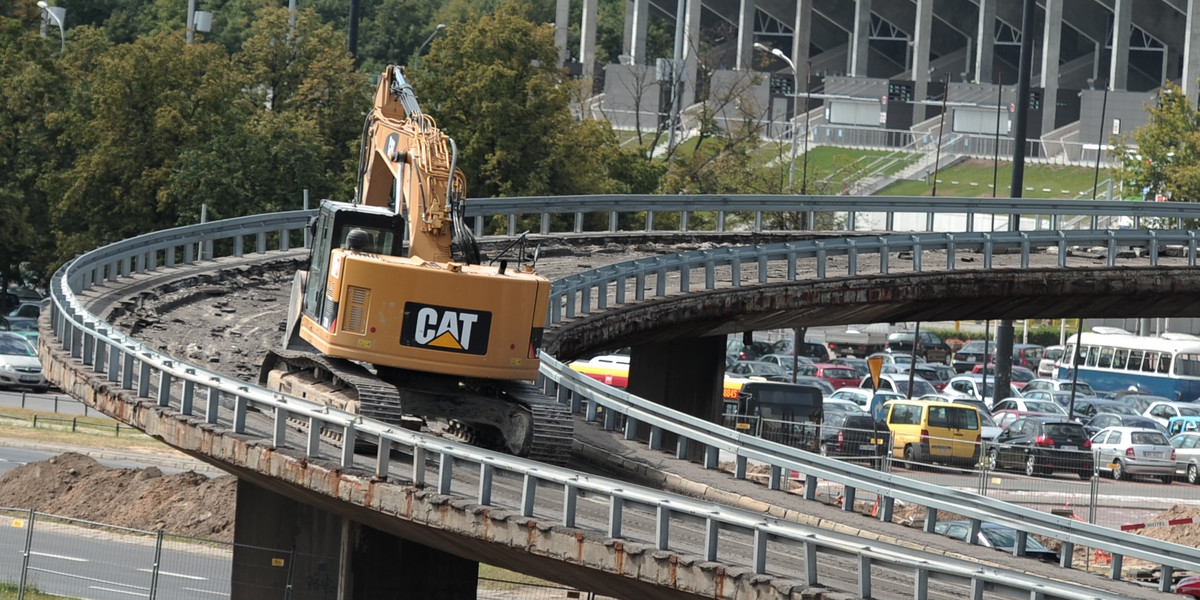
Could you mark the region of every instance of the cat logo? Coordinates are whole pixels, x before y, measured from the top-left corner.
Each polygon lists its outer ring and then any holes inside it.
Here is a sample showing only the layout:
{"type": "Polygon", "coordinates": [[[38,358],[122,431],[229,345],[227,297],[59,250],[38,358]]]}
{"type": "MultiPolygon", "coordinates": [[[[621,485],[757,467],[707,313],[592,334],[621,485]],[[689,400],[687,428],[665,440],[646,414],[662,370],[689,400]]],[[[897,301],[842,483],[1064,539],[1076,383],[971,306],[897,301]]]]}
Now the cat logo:
{"type": "Polygon", "coordinates": [[[457,308],[429,305],[410,302],[405,304],[401,341],[401,345],[434,350],[482,355],[486,355],[490,335],[491,313],[484,311],[473,311],[457,308]]]}

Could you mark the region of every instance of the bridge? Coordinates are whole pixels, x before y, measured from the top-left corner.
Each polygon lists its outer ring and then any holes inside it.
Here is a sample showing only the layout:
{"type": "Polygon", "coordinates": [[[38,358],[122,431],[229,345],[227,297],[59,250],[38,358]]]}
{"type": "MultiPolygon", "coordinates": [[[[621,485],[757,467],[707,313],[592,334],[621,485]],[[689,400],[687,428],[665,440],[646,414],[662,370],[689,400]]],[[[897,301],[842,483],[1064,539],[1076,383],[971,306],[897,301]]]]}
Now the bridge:
{"type": "MultiPolygon", "coordinates": [[[[986,572],[973,564],[840,537],[779,518],[723,507],[465,447],[308,404],[158,353],[103,322],[92,310],[129,285],[145,287],[214,270],[243,269],[269,261],[295,261],[308,212],[251,217],[160,232],[98,249],[66,265],[53,280],[53,328],[58,342],[40,346],[50,376],[69,393],[175,446],[239,476],[239,535],[343,548],[348,593],[389,595],[398,555],[405,558],[412,591],[457,580],[459,590],[437,589],[440,597],[474,597],[474,580],[463,576],[479,560],[621,597],[788,597],[816,584],[870,596],[873,588],[928,598],[930,578],[957,582],[949,597],[983,597],[985,589],[1058,597],[1142,597],[1143,588],[1098,589],[1109,583],[1072,583],[1022,576],[1018,567],[986,572]],[[354,440],[369,441],[380,450],[373,458],[353,454],[354,440]],[[907,574],[903,581],[871,576],[880,564],[907,574]],[[345,441],[334,447],[317,433],[335,430],[345,441]],[[299,520],[311,523],[302,533],[286,530],[299,520]],[[288,425],[297,420],[307,423],[306,432],[288,425]]],[[[1054,284],[1063,310],[1085,317],[1123,309],[1122,300],[1164,296],[1145,316],[1191,315],[1184,297],[1195,292],[1196,234],[1186,229],[1056,230],[875,235],[844,231],[840,237],[687,253],[610,266],[560,279],[552,291],[553,348],[564,357],[628,337],[670,344],[680,339],[662,306],[692,298],[708,317],[749,301],[719,299],[804,285],[832,285],[837,280],[907,278],[911,287],[938,279],[968,295],[968,280],[1005,279],[1007,286],[989,287],[994,310],[1028,310],[1001,297],[1005,289],[1021,289],[1030,304],[1037,295],[1032,278],[1010,277],[1035,269],[1054,284]]],[[[665,435],[678,438],[675,453],[714,468],[720,450],[736,457],[735,478],[745,478],[749,461],[769,466],[771,490],[789,470],[842,485],[851,505],[857,491],[880,495],[884,523],[897,499],[959,514],[1060,539],[1068,558],[1075,544],[1113,552],[1113,573],[1119,578],[1121,557],[1138,557],[1162,566],[1168,582],[1172,569],[1200,569],[1200,552],[953,491],[831,460],[742,435],[582,378],[548,355],[543,372],[546,389],[589,419],[634,436],[639,423],[648,427],[650,448],[660,449],[665,435]]],[[[866,214],[884,212],[887,224],[907,211],[947,216],[953,200],[914,207],[885,199],[816,199],[690,198],[682,210],[750,211],[849,212],[844,223],[861,222],[866,214]]],[[[959,200],[962,216],[1039,214],[1047,224],[1126,213],[1175,224],[1191,217],[1185,206],[959,200]]],[[[773,311],[798,323],[832,322],[848,315],[832,308],[857,296],[864,311],[893,298],[871,296],[869,287],[835,297],[831,289],[784,292],[787,303],[763,304],[751,321],[773,311]],[[829,297],[809,312],[803,299],[829,297]]],[[[675,199],[577,199],[563,212],[632,211],[636,205],[666,211],[675,199]]],[[[536,203],[475,202],[475,211],[554,213],[557,199],[536,203]]],[[[749,322],[700,328],[704,336],[745,327],[749,322]]],[[[912,293],[895,299],[919,315],[920,297],[912,293]]]]}

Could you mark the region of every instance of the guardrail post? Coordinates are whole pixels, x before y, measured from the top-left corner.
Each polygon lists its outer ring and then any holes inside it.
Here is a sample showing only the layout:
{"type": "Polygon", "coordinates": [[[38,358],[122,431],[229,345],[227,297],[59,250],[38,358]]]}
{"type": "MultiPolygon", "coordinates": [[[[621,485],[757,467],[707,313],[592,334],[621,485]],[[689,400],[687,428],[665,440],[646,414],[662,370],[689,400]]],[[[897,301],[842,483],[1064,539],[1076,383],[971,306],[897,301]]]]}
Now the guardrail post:
{"type": "Polygon", "coordinates": [[[705,445],[704,466],[705,469],[714,469],[718,468],[719,450],[717,447],[709,445],[705,445]]]}
{"type": "Polygon", "coordinates": [[[93,371],[97,373],[101,373],[106,371],[106,367],[107,349],[109,344],[102,339],[108,335],[108,330],[102,328],[97,330],[95,338],[95,342],[93,364],[93,371]]]}
{"type": "Polygon", "coordinates": [[[805,576],[808,587],[813,587],[818,585],[818,568],[817,561],[818,545],[812,542],[804,542],[805,576]]]}
{"type": "Polygon", "coordinates": [[[425,484],[425,466],[427,459],[427,450],[423,447],[418,446],[413,448],[412,457],[412,479],[414,486],[420,487],[425,484]]]}
{"type": "Polygon", "coordinates": [[[680,224],[680,231],[685,232],[689,231],[689,211],[681,211],[680,224]]]}
{"type": "Polygon", "coordinates": [[[1065,568],[1072,568],[1073,562],[1074,543],[1069,541],[1063,541],[1060,546],[1059,555],[1059,566],[1065,568]]]}
{"type": "Polygon", "coordinates": [[[1113,580],[1122,580],[1122,571],[1123,555],[1113,552],[1111,555],[1111,567],[1109,573],[1109,578],[1113,580]]]}
{"type": "Polygon", "coordinates": [[[735,479],[743,480],[746,478],[748,462],[747,456],[738,455],[735,459],[735,464],[734,475],[735,479]]]}
{"type": "Polygon", "coordinates": [[[564,486],[563,513],[562,523],[564,527],[575,527],[575,520],[577,507],[578,491],[577,487],[568,482],[564,486]]]}
{"type": "Polygon", "coordinates": [[[453,473],[453,457],[446,453],[441,453],[439,463],[439,472],[438,493],[445,495],[450,493],[452,489],[453,473]]]}
{"type": "Polygon", "coordinates": [[[286,229],[278,231],[279,239],[279,250],[285,252],[290,250],[290,240],[288,232],[286,229]]]}
{"type": "Polygon", "coordinates": [[[864,555],[859,555],[858,559],[859,563],[858,575],[859,581],[859,595],[864,598],[872,598],[871,557],[864,555]]]}
{"type": "Polygon", "coordinates": [[[678,435],[676,441],[676,458],[680,460],[686,460],[688,457],[688,451],[689,441],[684,435],[678,435]]]}
{"type": "Polygon", "coordinates": [[[927,533],[933,533],[936,523],[936,508],[926,507],[926,514],[922,529],[927,533]]]}
{"type": "Polygon", "coordinates": [[[166,407],[170,405],[170,388],[172,381],[172,375],[166,369],[171,368],[173,363],[170,361],[165,361],[163,367],[159,372],[159,381],[157,393],[157,405],[161,407],[166,407]]]}
{"type": "Polygon", "coordinates": [[[83,346],[80,357],[83,365],[90,366],[94,364],[94,350],[95,338],[90,332],[82,337],[82,344],[83,346]]]}
{"type": "MultiPolygon", "coordinates": [[[[181,415],[191,416],[193,412],[193,406],[195,387],[195,382],[189,379],[185,379],[183,383],[180,410],[181,415]]],[[[187,369],[186,372],[190,375],[195,375],[195,369],[187,369]]]]}
{"type": "Polygon", "coordinates": [[[139,372],[137,397],[142,398],[149,398],[151,370],[151,365],[144,356],[139,362],[139,372]]]}
{"type": "Polygon", "coordinates": [[[244,238],[240,235],[234,236],[234,246],[233,255],[239,258],[244,255],[244,238]]]}
{"type": "Polygon", "coordinates": [[[574,233],[582,233],[582,230],[584,213],[580,212],[576,212],[575,215],[573,230],[574,233]]]}
{"type": "Polygon", "coordinates": [[[378,481],[387,481],[389,477],[390,452],[394,443],[390,440],[381,436],[377,440],[376,465],[374,476],[378,481]]]}
{"type": "Polygon", "coordinates": [[[646,228],[646,232],[651,232],[654,230],[655,222],[655,212],[652,210],[646,212],[646,219],[645,224],[646,228]]]}
{"type": "Polygon", "coordinates": [[[879,504],[878,517],[881,522],[891,522],[894,515],[894,507],[895,499],[889,496],[880,496],[876,499],[879,504]]]}
{"type": "Polygon", "coordinates": [[[354,449],[356,445],[357,430],[352,421],[343,428],[343,442],[340,457],[340,466],[344,468],[353,467],[354,449]]]}
{"type": "Polygon", "coordinates": [[[656,548],[660,550],[669,550],[669,538],[671,510],[664,504],[658,504],[656,512],[655,534],[656,544],[656,548]]]}
{"type": "Polygon", "coordinates": [[[256,251],[258,254],[262,254],[266,252],[266,236],[264,232],[259,232],[256,236],[256,251]]]}
{"type": "Polygon", "coordinates": [[[661,427],[651,425],[648,443],[649,449],[657,451],[662,449],[662,443],[663,431],[661,427]]]}
{"type": "Polygon", "coordinates": [[[816,476],[805,474],[805,485],[804,496],[806,500],[815,500],[816,498],[818,484],[816,476]]]}
{"type": "Polygon", "coordinates": [[[928,596],[928,589],[929,573],[926,569],[918,567],[915,575],[914,588],[914,598],[917,600],[927,600],[928,596]]]}
{"type": "Polygon", "coordinates": [[[305,453],[307,457],[315,457],[319,455],[319,449],[321,429],[321,423],[315,415],[308,418],[308,429],[306,437],[306,442],[305,453]]]}
{"type": "MultiPolygon", "coordinates": [[[[853,512],[855,509],[856,489],[852,486],[846,485],[843,488],[842,506],[841,507],[844,512],[853,512]]],[[[806,484],[805,493],[807,497],[809,488],[806,478],[806,484]]]]}
{"type": "Polygon", "coordinates": [[[208,424],[216,424],[218,421],[218,415],[220,403],[220,391],[218,388],[209,386],[208,391],[205,412],[205,422],[208,424]]]}
{"type": "Polygon", "coordinates": [[[235,394],[234,401],[233,428],[235,433],[244,433],[248,409],[249,400],[242,394],[248,391],[244,386],[238,389],[240,393],[235,394]]]}
{"type": "Polygon", "coordinates": [[[120,377],[118,370],[121,366],[120,360],[121,358],[121,350],[117,343],[107,345],[108,355],[106,367],[107,379],[110,383],[119,381],[120,377]]]}
{"type": "Polygon", "coordinates": [[[706,519],[705,536],[705,552],[706,560],[713,562],[717,561],[718,554],[719,526],[719,521],[711,517],[706,519]]]}
{"type": "Polygon", "coordinates": [[[532,517],[534,513],[534,508],[536,500],[536,489],[537,481],[535,477],[529,473],[525,473],[523,478],[521,508],[521,515],[525,517],[532,517]]]}
{"type": "Polygon", "coordinates": [[[636,439],[638,423],[636,419],[627,415],[626,416],[624,427],[624,440],[632,440],[636,439]]]}
{"type": "Polygon", "coordinates": [[[773,464],[769,466],[768,485],[768,489],[776,491],[781,490],[783,468],[773,464]]]}
{"type": "Polygon", "coordinates": [[[616,489],[610,497],[610,501],[608,525],[608,536],[611,538],[621,538],[623,511],[623,498],[615,495],[623,490],[616,489]]]}
{"type": "Polygon", "coordinates": [[[286,436],[286,424],[289,412],[285,406],[278,405],[274,407],[273,413],[274,419],[272,425],[272,444],[274,448],[279,449],[287,447],[286,436]]]}
{"type": "Polygon", "coordinates": [[[494,476],[494,466],[486,462],[480,462],[479,484],[477,498],[478,504],[486,506],[491,504],[492,488],[492,484],[494,476]]]}
{"type": "Polygon", "coordinates": [[[1173,567],[1164,564],[1159,566],[1161,567],[1159,579],[1158,591],[1168,593],[1172,591],[1173,567]]]}

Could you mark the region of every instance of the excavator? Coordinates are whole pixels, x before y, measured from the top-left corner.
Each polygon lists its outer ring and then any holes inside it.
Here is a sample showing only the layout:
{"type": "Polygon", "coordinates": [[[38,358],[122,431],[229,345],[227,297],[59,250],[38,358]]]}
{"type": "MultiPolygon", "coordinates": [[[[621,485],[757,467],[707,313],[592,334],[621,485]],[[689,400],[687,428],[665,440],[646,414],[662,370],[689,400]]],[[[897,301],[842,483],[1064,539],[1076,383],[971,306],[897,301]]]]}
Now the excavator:
{"type": "Polygon", "coordinates": [[[312,242],[308,268],[295,274],[282,346],[269,352],[260,368],[260,382],[275,390],[317,401],[368,417],[411,428],[439,419],[447,432],[477,445],[558,464],[569,457],[574,428],[571,413],[531,384],[538,376],[539,356],[549,297],[549,280],[535,272],[536,252],[530,256],[525,243],[514,244],[487,262],[463,217],[466,188],[464,174],[456,168],[457,146],[422,109],[400,66],[389,66],[380,79],[373,107],[364,125],[354,202],[323,201],[310,226],[312,242]]]}

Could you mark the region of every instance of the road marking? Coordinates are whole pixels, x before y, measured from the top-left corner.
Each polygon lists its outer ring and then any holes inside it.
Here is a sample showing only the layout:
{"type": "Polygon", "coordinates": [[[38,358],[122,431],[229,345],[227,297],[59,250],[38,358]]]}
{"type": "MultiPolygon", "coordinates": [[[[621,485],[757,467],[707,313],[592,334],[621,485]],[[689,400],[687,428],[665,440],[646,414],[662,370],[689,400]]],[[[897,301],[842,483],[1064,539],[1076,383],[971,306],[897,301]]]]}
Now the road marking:
{"type": "Polygon", "coordinates": [[[52,558],[76,562],[91,562],[87,559],[83,558],[60,555],[44,553],[34,551],[29,554],[43,557],[52,558]]]}
{"type": "Polygon", "coordinates": [[[201,589],[184,587],[182,590],[186,591],[195,592],[220,596],[224,598],[229,596],[228,592],[217,591],[211,590],[205,590],[201,589]]]}
{"type": "MultiPolygon", "coordinates": [[[[169,576],[182,578],[196,580],[207,580],[206,577],[185,574],[159,570],[157,575],[165,576],[169,576]]],[[[139,568],[138,571],[143,572],[151,573],[154,569],[139,568]]]]}

